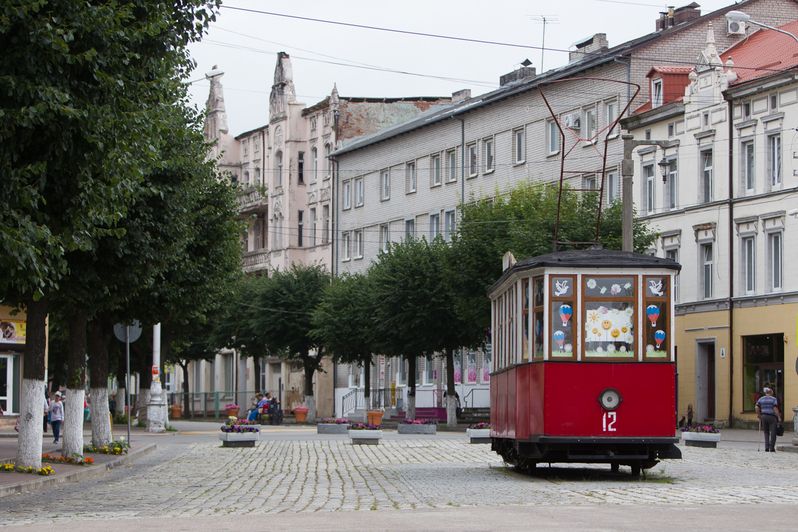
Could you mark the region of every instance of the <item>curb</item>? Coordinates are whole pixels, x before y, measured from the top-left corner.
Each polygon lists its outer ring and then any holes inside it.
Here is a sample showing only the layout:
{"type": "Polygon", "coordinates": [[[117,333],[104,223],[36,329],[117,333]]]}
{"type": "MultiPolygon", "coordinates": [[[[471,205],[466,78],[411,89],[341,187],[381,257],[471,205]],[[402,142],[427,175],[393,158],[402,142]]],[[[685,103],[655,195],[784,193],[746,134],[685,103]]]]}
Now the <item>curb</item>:
{"type": "Polygon", "coordinates": [[[118,467],[125,464],[130,460],[134,460],[146,455],[155,450],[157,444],[150,444],[143,447],[118,458],[112,461],[87,467],[84,469],[70,473],[47,478],[38,478],[32,481],[10,486],[0,487],[0,498],[9,495],[42,490],[54,486],[70,482],[77,482],[93,476],[98,473],[118,467]]]}

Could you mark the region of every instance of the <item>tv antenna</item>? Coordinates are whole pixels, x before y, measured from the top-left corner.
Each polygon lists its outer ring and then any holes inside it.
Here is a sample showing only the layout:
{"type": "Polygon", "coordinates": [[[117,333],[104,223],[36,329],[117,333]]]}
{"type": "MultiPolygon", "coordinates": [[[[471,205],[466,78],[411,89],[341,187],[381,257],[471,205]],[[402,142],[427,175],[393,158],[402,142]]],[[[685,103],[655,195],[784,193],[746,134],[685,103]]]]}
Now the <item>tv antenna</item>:
{"type": "Polygon", "coordinates": [[[542,74],[544,71],[544,66],[545,42],[545,33],[547,24],[558,24],[559,20],[556,15],[531,15],[530,17],[534,22],[543,24],[543,33],[541,49],[541,57],[540,70],[539,74],[542,74]]]}

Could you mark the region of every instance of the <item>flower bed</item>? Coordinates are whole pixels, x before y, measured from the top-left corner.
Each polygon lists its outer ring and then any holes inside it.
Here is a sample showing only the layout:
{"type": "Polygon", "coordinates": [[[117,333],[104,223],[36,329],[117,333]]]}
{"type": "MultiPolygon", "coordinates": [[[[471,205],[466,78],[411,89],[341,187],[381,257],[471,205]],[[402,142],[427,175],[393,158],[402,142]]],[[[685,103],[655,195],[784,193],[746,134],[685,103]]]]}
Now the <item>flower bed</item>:
{"type": "Polygon", "coordinates": [[[53,469],[49,466],[45,466],[41,468],[37,468],[31,467],[26,468],[14,466],[13,464],[0,464],[0,472],[17,472],[22,473],[35,474],[45,476],[49,475],[53,473],[53,469]]]}
{"type": "Polygon", "coordinates": [[[256,421],[250,421],[243,419],[232,419],[220,427],[219,439],[223,442],[223,447],[251,447],[255,446],[255,442],[259,441],[259,436],[260,430],[256,421]]]}
{"type": "Polygon", "coordinates": [[[255,433],[259,432],[259,423],[256,421],[250,421],[243,419],[238,419],[232,420],[232,419],[220,427],[220,431],[224,433],[255,433]]]}
{"type": "Polygon", "coordinates": [[[317,424],[317,434],[346,434],[349,427],[349,420],[342,418],[329,418],[320,420],[317,424]]]}
{"type": "Polygon", "coordinates": [[[130,446],[127,442],[121,441],[113,441],[108,446],[100,447],[96,447],[92,444],[84,445],[83,452],[93,452],[97,453],[118,455],[127,454],[130,446]]]}
{"type": "Polygon", "coordinates": [[[467,430],[467,436],[470,440],[470,444],[476,444],[491,443],[490,434],[490,423],[477,423],[469,426],[467,430]]]}
{"type": "Polygon", "coordinates": [[[353,444],[379,445],[379,441],[382,437],[382,427],[379,425],[359,423],[351,423],[348,427],[348,433],[353,444]]]}
{"type": "Polygon", "coordinates": [[[95,461],[90,457],[83,457],[74,453],[72,457],[66,458],[59,456],[55,456],[47,454],[42,454],[42,461],[44,461],[56,463],[60,463],[76,465],[92,465],[95,461]]]}
{"type": "Polygon", "coordinates": [[[407,419],[405,420],[401,420],[398,425],[398,434],[436,434],[437,426],[437,421],[433,419],[407,419]]]}
{"type": "Polygon", "coordinates": [[[718,430],[713,427],[704,425],[702,426],[693,426],[682,429],[682,438],[687,446],[714,448],[717,448],[717,443],[721,441],[721,435],[718,430]]]}

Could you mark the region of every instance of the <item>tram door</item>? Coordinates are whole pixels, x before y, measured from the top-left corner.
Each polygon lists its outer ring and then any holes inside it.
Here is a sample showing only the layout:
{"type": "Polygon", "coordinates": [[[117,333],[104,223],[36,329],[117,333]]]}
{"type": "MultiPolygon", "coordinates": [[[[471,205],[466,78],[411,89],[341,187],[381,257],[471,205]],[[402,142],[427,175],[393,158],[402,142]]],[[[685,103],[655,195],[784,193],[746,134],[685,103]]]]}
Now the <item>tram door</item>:
{"type": "Polygon", "coordinates": [[[703,422],[708,419],[714,420],[716,416],[716,386],[715,375],[716,371],[715,362],[715,344],[713,340],[712,342],[698,342],[696,345],[696,358],[695,362],[696,374],[696,388],[695,421],[699,422],[703,422]]]}

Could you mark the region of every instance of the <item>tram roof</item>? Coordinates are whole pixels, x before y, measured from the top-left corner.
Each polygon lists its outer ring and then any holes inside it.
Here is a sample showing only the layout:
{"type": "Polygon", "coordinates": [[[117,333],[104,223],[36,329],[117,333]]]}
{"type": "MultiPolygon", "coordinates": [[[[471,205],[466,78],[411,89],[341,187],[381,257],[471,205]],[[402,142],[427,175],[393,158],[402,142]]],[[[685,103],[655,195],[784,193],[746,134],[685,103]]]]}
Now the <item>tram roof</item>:
{"type": "Polygon", "coordinates": [[[681,271],[681,265],[671,259],[624,251],[600,249],[588,249],[584,250],[567,250],[529,258],[517,262],[505,271],[501,278],[489,289],[489,294],[493,293],[510,276],[516,273],[537,268],[571,268],[575,270],[600,268],[624,270],[629,269],[669,269],[677,271],[681,271]]]}

